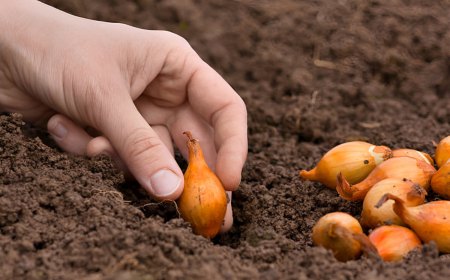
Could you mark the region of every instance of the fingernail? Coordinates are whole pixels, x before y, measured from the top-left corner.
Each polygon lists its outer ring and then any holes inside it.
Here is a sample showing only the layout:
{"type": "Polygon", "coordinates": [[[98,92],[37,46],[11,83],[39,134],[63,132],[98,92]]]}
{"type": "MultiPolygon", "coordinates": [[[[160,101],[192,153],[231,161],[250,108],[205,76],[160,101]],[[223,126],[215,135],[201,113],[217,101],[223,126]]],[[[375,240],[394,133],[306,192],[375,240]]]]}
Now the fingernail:
{"type": "Polygon", "coordinates": [[[54,137],[61,139],[65,137],[67,133],[67,129],[62,125],[59,123],[49,131],[54,137]]]}
{"type": "Polygon", "coordinates": [[[174,193],[179,187],[180,181],[181,183],[181,178],[176,174],[172,171],[168,169],[162,169],[153,174],[150,180],[149,191],[153,194],[158,197],[165,197],[170,195],[174,193]]]}

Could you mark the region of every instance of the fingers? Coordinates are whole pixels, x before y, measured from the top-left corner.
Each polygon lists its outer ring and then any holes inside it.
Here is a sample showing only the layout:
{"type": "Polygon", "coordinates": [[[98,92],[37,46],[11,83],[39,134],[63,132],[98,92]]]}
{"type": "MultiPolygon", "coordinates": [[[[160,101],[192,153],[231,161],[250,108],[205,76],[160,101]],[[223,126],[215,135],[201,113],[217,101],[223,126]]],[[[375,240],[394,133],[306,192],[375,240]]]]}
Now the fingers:
{"type": "Polygon", "coordinates": [[[47,128],[52,137],[58,145],[64,150],[70,153],[80,155],[84,155],[86,151],[86,147],[89,142],[92,138],[84,129],[66,117],[59,114],[54,114],[49,120],[47,124],[47,128]]]}
{"type": "MultiPolygon", "coordinates": [[[[155,131],[148,124],[134,105],[132,100],[128,96],[115,95],[116,99],[112,99],[110,103],[101,116],[99,116],[101,129],[104,133],[136,179],[151,195],[158,199],[165,200],[174,200],[181,194],[184,183],[183,175],[171,152],[166,146],[155,131]]],[[[167,134],[163,138],[171,139],[167,134]]]]}
{"type": "Polygon", "coordinates": [[[214,133],[215,145],[218,152],[217,157],[216,172],[227,190],[235,190],[238,186],[240,182],[242,169],[247,155],[247,114],[244,102],[231,87],[223,80],[221,76],[217,73],[204,62],[191,78],[188,89],[189,103],[214,129],[214,133]]]}
{"type": "MultiPolygon", "coordinates": [[[[181,51],[173,52],[167,57],[161,75],[150,84],[144,91],[144,96],[148,96],[149,103],[153,102],[161,107],[172,108],[176,106],[182,106],[182,101],[187,101],[193,112],[199,115],[213,130],[214,150],[218,153],[214,169],[227,190],[233,190],[237,188],[240,182],[242,169],[247,155],[247,115],[245,105],[239,96],[223,78],[197,56],[187,44],[186,52],[181,51]],[[184,53],[183,59],[173,53],[184,53]],[[187,96],[182,95],[186,90],[187,96]]],[[[168,118],[166,113],[172,111],[168,109],[159,114],[152,110],[150,118],[156,119],[158,114],[164,122],[168,118]]],[[[172,134],[178,147],[183,151],[184,145],[177,134],[172,134]]],[[[184,126],[191,125],[186,121],[184,126]]],[[[146,114],[144,109],[140,113],[146,114]]]]}
{"type": "MultiPolygon", "coordinates": [[[[107,138],[103,136],[93,138],[87,145],[86,150],[86,156],[93,157],[102,154],[108,155],[115,163],[118,168],[124,171],[128,176],[130,172],[128,168],[125,164],[120,158],[116,151],[110,142],[107,138]]],[[[166,127],[162,126],[152,126],[153,130],[157,133],[162,142],[164,143],[171,153],[172,155],[174,154],[173,149],[173,145],[171,140],[170,135],[166,127]]]]}
{"type": "MultiPolygon", "coordinates": [[[[210,125],[201,117],[193,111],[191,107],[187,104],[177,107],[176,112],[170,108],[159,107],[154,104],[151,99],[143,96],[135,101],[136,106],[141,114],[149,124],[156,123],[165,123],[169,130],[165,130],[168,134],[164,137],[160,134],[161,139],[166,138],[173,138],[175,144],[186,159],[188,154],[186,143],[187,139],[183,132],[187,131],[191,131],[194,138],[199,140],[207,163],[210,168],[215,170],[215,166],[217,155],[216,149],[214,143],[214,133],[210,125]]],[[[159,134],[155,126],[151,127],[159,134]]]]}
{"type": "MultiPolygon", "coordinates": [[[[93,138],[81,127],[63,115],[57,114],[48,119],[47,127],[49,132],[60,147],[67,152],[79,155],[95,156],[100,154],[104,154],[110,156],[119,168],[127,172],[128,168],[126,162],[131,160],[137,163],[133,167],[138,170],[137,175],[129,168],[138,181],[153,195],[157,198],[166,199],[175,199],[181,193],[182,187],[179,177],[183,178],[180,170],[176,177],[171,179],[171,173],[167,176],[167,170],[179,170],[178,165],[174,163],[173,154],[173,147],[170,135],[166,127],[162,126],[155,126],[153,131],[144,121],[145,125],[152,133],[149,137],[153,137],[160,145],[147,151],[143,151],[144,155],[136,154],[137,158],[133,159],[126,157],[122,160],[110,142],[106,137],[101,136],[93,138]],[[147,179],[143,179],[139,180],[137,176],[146,177],[147,173],[153,173],[157,173],[152,187],[147,179]],[[170,180],[175,181],[173,190],[167,190],[163,188],[171,188],[165,185],[170,180]],[[160,169],[165,166],[168,168],[158,173],[154,169],[160,169]],[[151,160],[153,164],[149,164],[146,171],[146,163],[151,160]],[[164,158],[168,159],[169,163],[165,162],[164,158]],[[158,182],[163,185],[158,187],[158,182]]],[[[144,149],[142,145],[149,145],[149,143],[141,143],[133,147],[136,149],[144,149]]],[[[123,132],[123,129],[117,129],[123,132]]],[[[129,141],[137,141],[133,139],[129,141]]],[[[154,142],[150,142],[152,146],[154,142]]]]}
{"type": "Polygon", "coordinates": [[[169,123],[170,131],[174,137],[174,142],[185,158],[188,158],[188,151],[186,143],[188,138],[182,133],[189,130],[195,139],[198,139],[204,155],[205,160],[210,168],[215,172],[217,154],[214,142],[214,133],[211,127],[200,117],[191,110],[187,108],[185,110],[181,110],[178,112],[174,122],[169,123]]]}
{"type": "Polygon", "coordinates": [[[81,127],[63,115],[55,114],[49,120],[47,124],[47,128],[52,137],[58,145],[60,147],[66,152],[78,155],[86,155],[90,157],[96,156],[102,154],[108,155],[115,163],[118,168],[126,172],[127,169],[108,140],[104,137],[96,137],[94,138],[81,127]]]}
{"type": "Polygon", "coordinates": [[[121,159],[114,148],[110,142],[105,136],[99,136],[94,138],[87,144],[86,149],[86,155],[90,157],[101,155],[106,155],[110,157],[113,161],[115,163],[116,167],[125,172],[125,176],[128,180],[130,173],[127,167],[121,159]]]}
{"type": "Polygon", "coordinates": [[[232,197],[232,193],[231,191],[227,191],[227,197],[228,199],[227,204],[227,208],[223,224],[220,230],[220,233],[224,233],[229,231],[231,228],[233,224],[233,215],[231,203],[232,197]]]}
{"type": "Polygon", "coordinates": [[[151,126],[154,131],[158,136],[167,148],[171,154],[173,157],[174,155],[174,150],[172,140],[172,138],[167,127],[160,125],[153,125],[155,126],[151,126]]]}

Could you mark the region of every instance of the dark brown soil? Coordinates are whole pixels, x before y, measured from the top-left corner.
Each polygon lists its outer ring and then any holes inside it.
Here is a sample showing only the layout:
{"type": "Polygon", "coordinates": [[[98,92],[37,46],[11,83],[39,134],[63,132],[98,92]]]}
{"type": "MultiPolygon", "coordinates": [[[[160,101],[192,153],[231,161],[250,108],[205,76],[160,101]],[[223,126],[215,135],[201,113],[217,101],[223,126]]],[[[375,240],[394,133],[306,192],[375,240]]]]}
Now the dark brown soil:
{"type": "Polygon", "coordinates": [[[396,148],[410,147],[434,154],[433,143],[450,134],[450,6],[449,0],[335,1],[297,1],[293,0],[265,1],[186,0],[180,1],[138,0],[69,1],[47,0],[50,4],[74,14],[95,19],[121,22],[148,29],[166,29],[184,36],[201,56],[224,76],[247,102],[249,117],[249,154],[240,188],[233,196],[235,224],[230,232],[212,241],[193,235],[188,225],[179,218],[173,204],[157,204],[146,196],[135,183],[127,183],[107,158],[89,159],[68,155],[58,150],[44,132],[24,124],[17,115],[0,115],[0,279],[164,279],[185,278],[234,279],[238,278],[351,279],[450,279],[450,257],[439,255],[434,245],[427,245],[400,263],[390,264],[368,259],[339,263],[326,250],[312,246],[311,229],[317,219],[328,212],[343,211],[359,216],[362,204],[346,202],[320,184],[300,181],[297,170],[312,167],[327,150],[342,142],[359,139],[396,148]]]}

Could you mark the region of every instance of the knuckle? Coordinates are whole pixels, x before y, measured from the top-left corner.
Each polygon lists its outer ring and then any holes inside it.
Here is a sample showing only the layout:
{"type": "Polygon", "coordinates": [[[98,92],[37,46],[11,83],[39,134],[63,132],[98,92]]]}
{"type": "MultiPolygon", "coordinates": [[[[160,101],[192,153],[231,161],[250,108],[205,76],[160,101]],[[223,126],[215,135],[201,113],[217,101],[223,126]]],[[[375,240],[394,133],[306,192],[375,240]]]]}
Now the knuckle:
{"type": "Polygon", "coordinates": [[[177,34],[167,31],[162,31],[164,35],[163,36],[165,40],[166,44],[168,48],[168,52],[170,56],[181,60],[188,58],[190,59],[199,57],[198,56],[198,55],[192,47],[188,41],[188,40],[181,36],[177,34]]]}
{"type": "Polygon", "coordinates": [[[238,109],[240,113],[241,111],[241,113],[246,115],[247,114],[247,110],[246,105],[243,99],[239,96],[238,97],[235,104],[236,104],[236,105],[238,109]]]}
{"type": "Polygon", "coordinates": [[[183,37],[175,33],[168,31],[161,31],[161,33],[168,41],[173,43],[176,46],[189,46],[190,49],[190,45],[187,40],[183,37]]]}
{"type": "Polygon", "coordinates": [[[109,121],[117,111],[122,104],[120,102],[124,100],[123,94],[126,90],[119,90],[121,86],[101,78],[98,79],[99,83],[89,82],[85,83],[82,93],[84,93],[82,100],[83,105],[77,106],[81,109],[80,115],[85,118],[87,123],[96,129],[101,130],[105,123],[109,121]]]}
{"type": "Polygon", "coordinates": [[[108,96],[107,91],[95,84],[87,83],[84,91],[85,93],[84,104],[79,107],[87,109],[82,114],[87,118],[87,122],[92,125],[96,128],[99,129],[102,123],[104,123],[104,119],[108,117],[107,114],[106,100],[110,100],[112,98],[108,96]]]}
{"type": "Polygon", "coordinates": [[[146,129],[138,129],[131,133],[124,142],[125,146],[128,156],[134,159],[138,159],[144,156],[148,152],[152,153],[156,153],[158,150],[162,150],[164,148],[162,143],[157,136],[150,135],[146,129]]]}

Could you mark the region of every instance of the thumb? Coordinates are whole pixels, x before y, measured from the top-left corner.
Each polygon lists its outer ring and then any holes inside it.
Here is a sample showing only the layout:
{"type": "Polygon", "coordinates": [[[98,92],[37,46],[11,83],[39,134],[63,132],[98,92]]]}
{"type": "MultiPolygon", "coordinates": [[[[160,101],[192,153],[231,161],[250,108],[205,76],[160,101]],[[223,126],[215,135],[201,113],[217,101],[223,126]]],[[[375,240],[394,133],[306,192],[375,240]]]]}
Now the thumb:
{"type": "Polygon", "coordinates": [[[117,105],[106,108],[108,117],[102,116],[99,119],[104,121],[99,123],[99,128],[111,142],[117,152],[135,178],[146,191],[154,197],[161,200],[174,200],[178,198],[182,192],[184,183],[183,174],[171,153],[161,140],[158,135],[150,126],[138,111],[130,97],[125,99],[117,105]]]}

